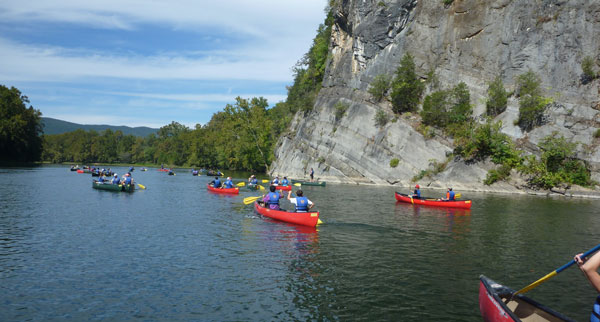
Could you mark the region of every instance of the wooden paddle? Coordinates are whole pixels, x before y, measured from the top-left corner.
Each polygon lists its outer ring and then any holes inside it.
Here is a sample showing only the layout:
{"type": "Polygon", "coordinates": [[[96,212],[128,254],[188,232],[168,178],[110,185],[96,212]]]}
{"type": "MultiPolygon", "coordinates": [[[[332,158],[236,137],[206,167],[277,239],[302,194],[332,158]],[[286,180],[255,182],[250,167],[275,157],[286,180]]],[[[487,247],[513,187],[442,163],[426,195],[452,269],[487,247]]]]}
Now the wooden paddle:
{"type": "MultiPolygon", "coordinates": [[[[513,297],[518,294],[522,294],[527,292],[561,272],[572,265],[575,264],[575,260],[571,260],[571,261],[555,270],[531,284],[519,290],[512,295],[513,297]]],[[[600,245],[597,246],[584,253],[581,257],[582,259],[594,253],[600,249],[600,245]]]]}
{"type": "Polygon", "coordinates": [[[246,205],[252,204],[253,203],[257,200],[263,197],[261,196],[257,196],[255,197],[248,197],[243,199],[243,203],[246,205]]]}

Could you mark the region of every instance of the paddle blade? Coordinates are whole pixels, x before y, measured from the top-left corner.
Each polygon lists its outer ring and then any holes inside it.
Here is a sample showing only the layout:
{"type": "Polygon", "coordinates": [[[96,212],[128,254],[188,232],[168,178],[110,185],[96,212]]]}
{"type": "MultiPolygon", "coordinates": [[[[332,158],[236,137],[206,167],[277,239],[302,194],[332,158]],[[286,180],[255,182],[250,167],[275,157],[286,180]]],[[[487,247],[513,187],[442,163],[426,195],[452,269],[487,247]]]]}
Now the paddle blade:
{"type": "Polygon", "coordinates": [[[244,187],[245,186],[245,182],[241,182],[236,185],[239,187],[244,187]]]}
{"type": "Polygon", "coordinates": [[[138,187],[144,190],[147,188],[143,185],[138,183],[138,185],[137,183],[138,187]]]}
{"type": "Polygon", "coordinates": [[[301,186],[301,183],[295,183],[292,185],[299,187],[301,186]]]}
{"type": "Polygon", "coordinates": [[[264,179],[263,178],[262,183],[268,183],[269,181],[270,180],[264,179]]]}
{"type": "Polygon", "coordinates": [[[461,193],[457,193],[456,195],[455,193],[455,197],[456,199],[461,198],[461,193]]]}
{"type": "Polygon", "coordinates": [[[514,293],[513,296],[519,294],[525,293],[536,287],[542,283],[546,281],[557,274],[557,272],[555,271],[553,271],[540,279],[521,289],[514,293]]]}
{"type": "Polygon", "coordinates": [[[248,197],[243,199],[243,203],[246,205],[254,203],[254,202],[260,198],[262,197],[260,196],[256,197],[248,197]]]}
{"type": "Polygon", "coordinates": [[[257,185],[257,187],[258,187],[260,191],[264,191],[266,189],[261,185],[257,185]]]}
{"type": "Polygon", "coordinates": [[[322,224],[323,224],[323,223],[319,218],[317,224],[317,225],[322,224]]]}

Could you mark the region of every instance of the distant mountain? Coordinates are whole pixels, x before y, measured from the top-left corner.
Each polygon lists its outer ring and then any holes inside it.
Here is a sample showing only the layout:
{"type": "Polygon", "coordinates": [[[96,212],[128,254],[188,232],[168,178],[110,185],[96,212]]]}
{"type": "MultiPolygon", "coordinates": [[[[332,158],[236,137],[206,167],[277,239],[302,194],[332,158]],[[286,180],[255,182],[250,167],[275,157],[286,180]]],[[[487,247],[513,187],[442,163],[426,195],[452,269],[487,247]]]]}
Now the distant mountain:
{"type": "Polygon", "coordinates": [[[132,135],[144,137],[152,133],[157,133],[159,129],[147,127],[133,127],[123,126],[101,125],[86,125],[74,123],[47,117],[41,117],[44,128],[44,134],[50,135],[55,134],[60,134],[74,131],[78,129],[81,129],[86,131],[93,130],[100,132],[110,128],[113,131],[121,130],[125,135],[132,135]]]}

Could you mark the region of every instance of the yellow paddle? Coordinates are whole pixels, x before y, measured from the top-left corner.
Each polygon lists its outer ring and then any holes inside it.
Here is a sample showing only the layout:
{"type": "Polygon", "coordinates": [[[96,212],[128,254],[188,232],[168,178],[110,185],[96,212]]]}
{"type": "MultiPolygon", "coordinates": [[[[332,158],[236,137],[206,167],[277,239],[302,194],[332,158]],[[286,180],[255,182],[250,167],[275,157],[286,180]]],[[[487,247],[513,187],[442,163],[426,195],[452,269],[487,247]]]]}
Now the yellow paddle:
{"type": "Polygon", "coordinates": [[[292,185],[296,186],[301,187],[301,183],[295,183],[292,185]]]}
{"type": "Polygon", "coordinates": [[[260,191],[264,191],[266,189],[261,185],[257,185],[257,187],[258,187],[260,191]]]}
{"type": "Polygon", "coordinates": [[[243,199],[243,203],[246,205],[254,203],[254,202],[262,197],[263,196],[257,196],[255,197],[248,197],[243,199]]]}
{"type": "Polygon", "coordinates": [[[137,183],[138,187],[144,190],[147,188],[143,185],[138,183],[137,183]]]}
{"type": "Polygon", "coordinates": [[[267,179],[263,179],[262,182],[263,183],[267,183],[271,181],[267,179]]]}
{"type": "Polygon", "coordinates": [[[323,223],[319,218],[317,224],[317,225],[322,224],[323,224],[323,223]]]}
{"type": "MultiPolygon", "coordinates": [[[[513,296],[527,292],[549,279],[554,276],[561,272],[572,265],[575,264],[575,260],[571,260],[571,261],[548,274],[531,284],[519,290],[512,295],[513,296]]],[[[583,254],[581,257],[582,259],[594,253],[599,250],[600,250],[600,245],[597,245],[597,246],[583,254]]]]}
{"type": "Polygon", "coordinates": [[[245,186],[245,182],[241,182],[236,185],[239,187],[244,187],[245,186]]]}
{"type": "Polygon", "coordinates": [[[455,193],[455,199],[461,198],[461,193],[457,193],[456,195],[455,193]]]}

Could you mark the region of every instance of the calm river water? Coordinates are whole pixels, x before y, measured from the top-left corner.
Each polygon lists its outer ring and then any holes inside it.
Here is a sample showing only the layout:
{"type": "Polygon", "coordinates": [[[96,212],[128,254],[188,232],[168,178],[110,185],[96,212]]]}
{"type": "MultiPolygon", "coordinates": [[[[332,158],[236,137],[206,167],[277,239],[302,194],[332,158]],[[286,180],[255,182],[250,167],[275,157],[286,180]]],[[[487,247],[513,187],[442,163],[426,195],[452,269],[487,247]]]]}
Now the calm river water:
{"type": "MultiPolygon", "coordinates": [[[[130,194],[93,190],[90,175],[71,172],[64,166],[44,166],[31,168],[0,168],[0,321],[45,320],[258,320],[306,320],[481,321],[478,305],[478,276],[482,274],[516,289],[527,285],[569,261],[575,253],[585,251],[598,243],[600,201],[509,195],[463,193],[463,197],[474,199],[471,211],[418,207],[394,202],[394,187],[372,187],[330,184],[326,187],[304,187],[306,195],[315,202],[325,224],[314,229],[274,222],[255,215],[251,206],[243,206],[242,199],[257,192],[244,191],[238,196],[217,195],[206,191],[207,176],[194,177],[182,169],[174,177],[150,168],[147,172],[134,171],[134,179],[148,188],[130,194]]],[[[530,292],[529,296],[577,320],[587,320],[596,294],[577,268],[572,267],[530,292]]],[[[442,192],[425,190],[422,194],[434,197],[442,192]]]]}

